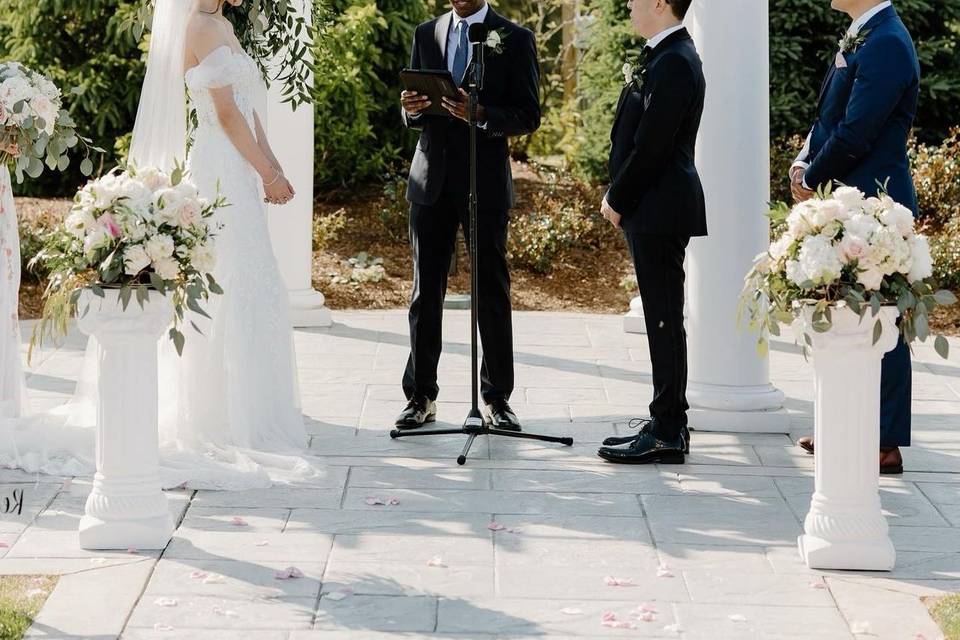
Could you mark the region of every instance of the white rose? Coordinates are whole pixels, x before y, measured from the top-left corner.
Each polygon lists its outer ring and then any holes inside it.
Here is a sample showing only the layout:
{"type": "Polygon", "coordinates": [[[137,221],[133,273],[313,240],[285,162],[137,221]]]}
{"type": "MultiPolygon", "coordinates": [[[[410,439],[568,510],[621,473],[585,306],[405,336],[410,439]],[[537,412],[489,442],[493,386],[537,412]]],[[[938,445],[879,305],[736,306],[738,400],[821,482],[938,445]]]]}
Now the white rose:
{"type": "Polygon", "coordinates": [[[875,197],[871,197],[864,200],[863,209],[865,213],[875,216],[883,210],[883,204],[879,198],[875,197]]]}
{"type": "Polygon", "coordinates": [[[109,245],[112,240],[112,236],[102,227],[97,226],[84,238],[84,251],[88,256],[92,255],[95,251],[99,250],[109,245]]]}
{"type": "Polygon", "coordinates": [[[135,245],[128,247],[123,253],[125,269],[125,273],[132,276],[137,274],[150,265],[151,261],[143,246],[139,245],[135,245]]]}
{"type": "Polygon", "coordinates": [[[137,169],[136,175],[137,179],[141,181],[145,188],[153,192],[166,187],[170,187],[169,178],[161,171],[153,167],[148,167],[137,169]]]}
{"type": "Polygon", "coordinates": [[[884,274],[880,269],[876,268],[865,269],[858,272],[858,282],[870,291],[878,291],[882,285],[884,274]]]}
{"type": "Polygon", "coordinates": [[[181,180],[181,182],[174,188],[181,198],[186,199],[195,199],[199,197],[199,193],[197,187],[187,180],[181,180]]]}
{"type": "Polygon", "coordinates": [[[155,194],[155,203],[157,216],[159,221],[172,225],[176,224],[178,210],[183,200],[179,192],[174,188],[167,188],[161,190],[155,194]]]}
{"type": "Polygon", "coordinates": [[[91,211],[86,208],[74,208],[64,221],[67,230],[77,238],[83,238],[87,231],[95,225],[96,220],[91,211]]]}
{"type": "Polygon", "coordinates": [[[776,260],[778,260],[785,256],[795,240],[790,233],[786,233],[770,245],[769,254],[776,260]]]}
{"type": "Polygon", "coordinates": [[[195,200],[185,200],[178,209],[177,214],[177,223],[182,227],[186,228],[194,226],[201,220],[201,209],[199,203],[195,200]]]}
{"type": "Polygon", "coordinates": [[[907,277],[908,281],[912,283],[930,278],[933,274],[933,261],[927,237],[923,235],[916,235],[909,240],[912,263],[907,277]]]}
{"type": "Polygon", "coordinates": [[[816,227],[823,227],[833,221],[838,220],[843,220],[849,217],[846,206],[840,200],[812,200],[807,202],[814,203],[809,208],[809,213],[804,216],[816,227]]]}
{"type": "Polygon", "coordinates": [[[624,77],[624,82],[627,84],[631,84],[633,81],[633,69],[631,63],[624,63],[622,67],[622,73],[624,77]]]}
{"type": "Polygon", "coordinates": [[[108,174],[89,185],[90,192],[94,199],[94,206],[99,209],[105,209],[111,206],[118,196],[117,189],[119,185],[117,178],[114,174],[108,174]]]}
{"type": "Polygon", "coordinates": [[[812,219],[814,212],[812,208],[814,206],[811,201],[798,204],[794,207],[787,218],[788,229],[791,235],[796,238],[800,238],[805,236],[813,230],[812,219]]]}
{"type": "Polygon", "coordinates": [[[159,234],[148,239],[145,245],[145,250],[148,255],[155,263],[165,258],[168,258],[173,255],[174,247],[173,239],[169,235],[163,234],[159,234]]]}
{"type": "Polygon", "coordinates": [[[497,48],[501,43],[501,39],[500,34],[496,31],[489,31],[486,42],[486,46],[490,48],[497,48]]]}
{"type": "Polygon", "coordinates": [[[896,229],[902,236],[907,236],[913,233],[914,227],[914,218],[911,210],[897,203],[891,201],[892,206],[883,210],[879,213],[878,217],[883,224],[887,226],[896,229]]]}
{"type": "Polygon", "coordinates": [[[165,280],[174,280],[180,275],[180,268],[178,262],[171,257],[166,257],[158,260],[154,260],[153,263],[154,268],[158,275],[165,280]]]}
{"type": "Polygon", "coordinates": [[[49,135],[53,133],[58,113],[56,106],[44,95],[37,95],[30,101],[30,105],[36,116],[43,120],[44,124],[43,130],[49,135]]]}
{"type": "Polygon", "coordinates": [[[845,235],[850,234],[854,235],[869,241],[874,232],[880,229],[882,225],[873,215],[861,214],[856,214],[844,222],[845,235]]]}
{"type": "Polygon", "coordinates": [[[191,250],[189,255],[190,261],[194,269],[201,273],[212,273],[216,265],[216,254],[212,247],[207,245],[198,245],[191,250]]]}
{"type": "Polygon", "coordinates": [[[800,267],[807,279],[816,284],[830,284],[840,276],[842,265],[832,242],[828,239],[821,236],[810,236],[805,239],[801,246],[799,256],[800,267]]]}
{"type": "Polygon", "coordinates": [[[0,83],[0,97],[8,108],[12,108],[16,103],[30,98],[33,92],[32,88],[28,82],[22,77],[18,76],[13,76],[0,83]]]}
{"type": "Polygon", "coordinates": [[[844,235],[838,246],[838,251],[844,264],[857,260],[858,261],[862,259],[867,255],[869,248],[868,242],[858,236],[849,233],[844,235]]]}

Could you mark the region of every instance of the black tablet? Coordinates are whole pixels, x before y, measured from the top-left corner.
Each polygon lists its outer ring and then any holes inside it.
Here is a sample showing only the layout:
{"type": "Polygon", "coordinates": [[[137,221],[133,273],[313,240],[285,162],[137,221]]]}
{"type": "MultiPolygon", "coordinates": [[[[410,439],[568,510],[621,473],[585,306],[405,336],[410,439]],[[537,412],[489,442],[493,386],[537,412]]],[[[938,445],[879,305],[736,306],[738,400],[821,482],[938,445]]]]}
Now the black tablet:
{"type": "Polygon", "coordinates": [[[442,107],[442,97],[454,98],[459,95],[459,91],[453,80],[452,74],[447,70],[433,70],[405,69],[400,72],[400,78],[405,90],[413,91],[429,97],[432,105],[420,113],[431,115],[437,115],[450,116],[449,112],[442,107]]]}

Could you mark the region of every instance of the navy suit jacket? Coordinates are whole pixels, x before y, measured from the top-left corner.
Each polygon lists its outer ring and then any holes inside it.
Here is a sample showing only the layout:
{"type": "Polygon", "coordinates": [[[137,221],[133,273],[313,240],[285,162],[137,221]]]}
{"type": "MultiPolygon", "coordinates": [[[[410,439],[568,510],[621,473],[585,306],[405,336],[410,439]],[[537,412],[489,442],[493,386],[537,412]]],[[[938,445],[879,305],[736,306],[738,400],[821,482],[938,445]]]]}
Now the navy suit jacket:
{"type": "MultiPolygon", "coordinates": [[[[477,150],[478,170],[478,208],[482,211],[505,212],[514,206],[514,195],[508,138],[532,133],[539,127],[541,119],[539,66],[533,32],[509,21],[490,8],[484,22],[492,30],[499,30],[504,37],[502,53],[486,52],[484,85],[479,94],[479,103],[485,107],[487,114],[486,128],[478,130],[477,150]]],[[[466,208],[468,193],[468,163],[469,127],[465,122],[447,116],[421,115],[413,117],[401,109],[404,125],[421,131],[410,170],[406,197],[411,203],[429,206],[435,204],[446,186],[446,192],[456,194],[466,208]]],[[[447,41],[452,20],[449,12],[420,26],[415,30],[410,69],[446,69],[447,41]]]]}
{"type": "Polygon", "coordinates": [[[912,38],[894,8],[888,7],[869,20],[861,30],[865,41],[856,51],[843,54],[848,65],[843,69],[832,64],[821,89],[816,121],[812,131],[808,156],[800,159],[810,163],[805,175],[806,184],[814,189],[831,181],[858,188],[869,195],[876,195],[881,184],[887,184],[887,192],[895,200],[917,213],[917,200],[907,156],[907,142],[916,114],[919,97],[920,68],[912,38]]]}

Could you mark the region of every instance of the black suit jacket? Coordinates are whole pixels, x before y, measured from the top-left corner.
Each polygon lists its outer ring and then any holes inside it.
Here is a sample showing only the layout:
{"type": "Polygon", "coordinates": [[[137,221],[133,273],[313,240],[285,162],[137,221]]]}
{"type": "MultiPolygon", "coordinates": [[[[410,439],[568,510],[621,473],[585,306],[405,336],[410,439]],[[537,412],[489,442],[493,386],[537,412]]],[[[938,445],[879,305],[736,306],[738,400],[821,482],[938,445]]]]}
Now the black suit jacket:
{"type": "MultiPolygon", "coordinates": [[[[491,7],[484,22],[490,30],[499,30],[503,37],[502,53],[485,50],[485,75],[483,87],[479,94],[479,104],[485,107],[487,114],[486,130],[478,129],[478,209],[507,211],[515,204],[509,153],[508,137],[529,134],[539,128],[541,116],[539,93],[539,69],[533,33],[499,16],[491,7]]],[[[413,118],[401,109],[405,126],[422,130],[410,169],[406,198],[412,203],[429,206],[436,203],[448,180],[447,190],[466,204],[469,190],[469,126],[461,120],[446,116],[421,115],[413,118]]],[[[410,69],[447,69],[446,48],[453,15],[449,13],[422,24],[415,31],[410,69]]]]}
{"type": "Polygon", "coordinates": [[[706,85],[699,56],[688,32],[684,28],[670,35],[648,54],[647,70],[641,88],[634,81],[622,90],[611,135],[612,146],[609,161],[611,185],[606,197],[610,206],[622,216],[621,226],[626,232],[663,235],[702,236],[707,235],[704,194],[695,163],[695,145],[703,109],[706,85]]]}

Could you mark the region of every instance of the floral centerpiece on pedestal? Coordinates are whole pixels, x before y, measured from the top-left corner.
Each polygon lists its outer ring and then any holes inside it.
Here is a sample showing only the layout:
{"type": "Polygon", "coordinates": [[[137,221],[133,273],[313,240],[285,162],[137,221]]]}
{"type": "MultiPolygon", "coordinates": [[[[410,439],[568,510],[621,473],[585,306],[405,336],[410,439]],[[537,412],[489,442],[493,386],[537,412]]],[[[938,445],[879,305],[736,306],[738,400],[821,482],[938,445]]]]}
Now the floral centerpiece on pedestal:
{"type": "Polygon", "coordinates": [[[154,168],[117,169],[98,179],[90,182],[77,193],[73,207],[64,222],[49,234],[42,250],[31,262],[43,262],[50,271],[42,319],[35,329],[32,344],[39,343],[44,334],[65,335],[69,318],[76,314],[83,316],[87,308],[77,308],[82,294],[87,291],[100,298],[105,298],[105,288],[118,290],[118,302],[125,310],[134,297],[142,309],[152,291],[171,296],[174,312],[168,334],[181,354],[186,339],[181,329],[187,310],[207,317],[202,305],[211,295],[223,293],[213,276],[216,257],[212,242],[216,229],[211,218],[225,203],[222,197],[213,202],[203,199],[179,167],[170,176],[154,168]]]}
{"type": "MultiPolygon", "coordinates": [[[[848,309],[859,315],[862,323],[870,314],[873,325],[873,343],[880,339],[882,324],[878,316],[883,306],[896,306],[900,316],[899,329],[906,342],[925,341],[930,334],[929,315],[937,306],[954,304],[957,300],[951,292],[939,289],[933,275],[932,260],[927,238],[916,231],[912,212],[883,193],[876,197],[867,197],[858,189],[844,186],[833,190],[829,187],[819,192],[816,197],[791,208],[782,203],[773,207],[769,215],[774,228],[783,230],[765,253],[759,255],[746,278],[740,314],[747,313],[750,328],[759,332],[758,349],[766,354],[768,335],[779,335],[779,323],[792,323],[807,309],[812,308],[811,328],[816,332],[827,332],[832,326],[832,314],[838,309],[848,309]]],[[[935,350],[946,359],[948,352],[948,341],[939,335],[934,342],[935,350]]],[[[804,348],[811,346],[811,336],[803,331],[804,348]]]]}

